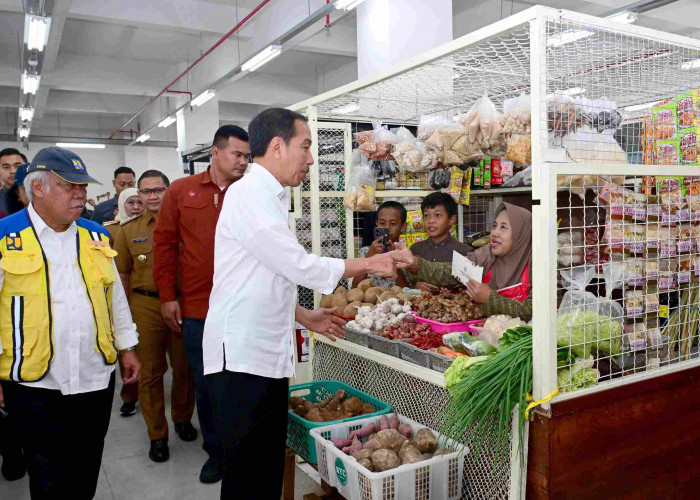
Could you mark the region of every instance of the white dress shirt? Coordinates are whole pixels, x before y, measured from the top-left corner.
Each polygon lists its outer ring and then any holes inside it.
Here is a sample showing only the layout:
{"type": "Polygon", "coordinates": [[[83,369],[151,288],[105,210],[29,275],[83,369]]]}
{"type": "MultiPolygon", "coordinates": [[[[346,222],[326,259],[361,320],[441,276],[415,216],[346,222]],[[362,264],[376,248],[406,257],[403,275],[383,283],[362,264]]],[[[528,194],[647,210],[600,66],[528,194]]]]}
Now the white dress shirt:
{"type": "Polygon", "coordinates": [[[294,330],[294,317],[297,300],[297,284],[327,294],[332,293],[345,271],[344,261],[306,253],[288,226],[288,193],[271,173],[260,165],[253,164],[247,174],[227,190],[216,230],[213,288],[203,335],[204,374],[218,373],[224,370],[247,373],[272,378],[294,377],[296,353],[294,330]]]}
{"type": "MultiPolygon", "coordinates": [[[[49,264],[50,274],[50,288],[53,312],[53,329],[54,355],[49,371],[41,381],[22,383],[29,387],[59,390],[65,395],[82,393],[106,389],[115,366],[105,364],[103,357],[95,348],[96,328],[91,305],[77,263],[77,227],[74,222],[65,232],[56,232],[47,225],[30,204],[28,208],[29,216],[49,264]]],[[[115,346],[118,351],[138,344],[138,336],[121,281],[117,279],[113,284],[112,304],[115,329],[115,346]]],[[[4,280],[4,272],[0,267],[0,290],[4,280]]],[[[119,275],[115,265],[115,274],[119,275]]]]}

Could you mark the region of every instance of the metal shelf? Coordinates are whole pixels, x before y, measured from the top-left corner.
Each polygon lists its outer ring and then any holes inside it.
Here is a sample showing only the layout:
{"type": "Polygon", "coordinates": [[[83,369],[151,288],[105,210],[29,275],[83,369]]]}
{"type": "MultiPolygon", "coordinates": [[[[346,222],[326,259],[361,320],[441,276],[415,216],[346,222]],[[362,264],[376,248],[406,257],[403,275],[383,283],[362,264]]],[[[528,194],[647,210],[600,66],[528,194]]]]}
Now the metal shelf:
{"type": "Polygon", "coordinates": [[[528,194],[532,192],[532,186],[524,186],[526,187],[506,188],[484,189],[477,189],[471,191],[470,196],[498,196],[522,194],[528,194]]]}

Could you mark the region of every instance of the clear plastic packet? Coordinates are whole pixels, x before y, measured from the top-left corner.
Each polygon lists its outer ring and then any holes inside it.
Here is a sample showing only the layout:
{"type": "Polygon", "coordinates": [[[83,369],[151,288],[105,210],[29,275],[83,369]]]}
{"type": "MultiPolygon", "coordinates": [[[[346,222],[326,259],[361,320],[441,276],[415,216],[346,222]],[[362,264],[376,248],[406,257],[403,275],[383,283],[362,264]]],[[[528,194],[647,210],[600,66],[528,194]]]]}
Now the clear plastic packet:
{"type": "Polygon", "coordinates": [[[467,132],[468,139],[470,143],[477,143],[483,148],[492,148],[492,143],[499,140],[504,133],[503,128],[505,121],[504,116],[498,112],[494,104],[486,93],[474,103],[466,115],[460,118],[459,121],[467,132]]]}
{"type": "Polygon", "coordinates": [[[430,172],[429,177],[429,183],[430,187],[436,190],[447,188],[450,184],[451,176],[450,169],[438,169],[430,172]]]}
{"type": "Polygon", "coordinates": [[[583,115],[578,111],[573,98],[561,93],[556,93],[547,96],[548,126],[548,130],[552,133],[554,138],[563,137],[576,131],[583,123],[583,115]]]}
{"type": "Polygon", "coordinates": [[[530,95],[523,94],[515,99],[507,100],[504,104],[504,123],[503,130],[505,134],[512,134],[529,136],[531,132],[531,102],[530,95]]]}
{"type": "Polygon", "coordinates": [[[503,183],[502,187],[509,187],[528,186],[532,186],[532,167],[531,165],[526,168],[520,172],[516,174],[507,181],[503,183]]]}
{"type": "Polygon", "coordinates": [[[425,142],[434,133],[437,128],[453,126],[453,122],[443,117],[430,115],[422,115],[419,120],[418,129],[418,139],[425,142]]]}
{"type": "Polygon", "coordinates": [[[589,115],[591,127],[599,132],[603,132],[605,130],[615,130],[619,128],[622,123],[624,118],[617,109],[617,103],[611,99],[603,98],[603,99],[592,100],[591,108],[589,115]]]}
{"type": "Polygon", "coordinates": [[[532,146],[531,135],[527,134],[528,135],[512,135],[507,141],[507,147],[505,155],[506,159],[515,163],[522,165],[529,165],[532,160],[532,146]]]}
{"type": "Polygon", "coordinates": [[[356,149],[352,153],[347,187],[343,202],[343,205],[347,208],[354,211],[374,211],[376,203],[375,199],[376,181],[376,171],[370,162],[361,155],[360,151],[356,149]]]}
{"type": "Polygon", "coordinates": [[[396,144],[408,143],[412,143],[416,141],[416,137],[404,126],[398,128],[391,131],[395,134],[396,138],[396,144]]]}

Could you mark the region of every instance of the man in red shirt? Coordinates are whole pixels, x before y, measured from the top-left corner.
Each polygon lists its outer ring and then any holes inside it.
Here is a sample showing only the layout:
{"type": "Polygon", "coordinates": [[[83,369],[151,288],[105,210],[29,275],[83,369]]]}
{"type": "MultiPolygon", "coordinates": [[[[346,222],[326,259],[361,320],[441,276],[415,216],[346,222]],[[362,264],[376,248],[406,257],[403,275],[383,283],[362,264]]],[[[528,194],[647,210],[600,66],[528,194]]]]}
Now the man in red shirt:
{"type": "Polygon", "coordinates": [[[219,128],[215,134],[211,154],[211,165],[203,173],[176,180],[166,192],[154,230],[154,278],[159,291],[162,317],[173,331],[182,333],[189,364],[195,380],[197,412],[204,442],[202,447],[210,456],[200,472],[200,482],[213,483],[220,480],[223,451],[214,423],[211,401],[203,373],[202,338],[212,285],[214,266],[215,230],[227,188],[243,176],[248,166],[249,156],[248,134],[242,128],[232,125],[226,125],[219,128]],[[178,300],[177,279],[178,270],[181,277],[181,301],[178,300]]]}

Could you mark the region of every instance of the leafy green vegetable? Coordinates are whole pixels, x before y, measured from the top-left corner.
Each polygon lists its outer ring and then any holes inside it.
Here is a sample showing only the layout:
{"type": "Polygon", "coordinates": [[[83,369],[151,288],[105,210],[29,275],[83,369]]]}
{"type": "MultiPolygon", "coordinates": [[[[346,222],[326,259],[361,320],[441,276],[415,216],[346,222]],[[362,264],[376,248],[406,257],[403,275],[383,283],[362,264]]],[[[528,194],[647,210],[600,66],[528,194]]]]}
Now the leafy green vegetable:
{"type": "Polygon", "coordinates": [[[571,351],[568,347],[559,347],[557,350],[557,368],[565,367],[569,366],[575,362],[575,356],[571,352],[571,351]]]}
{"type": "Polygon", "coordinates": [[[526,336],[532,336],[532,328],[529,326],[521,326],[519,327],[513,328],[505,331],[502,337],[498,341],[499,349],[505,348],[522,338],[526,336]]]}
{"type": "Polygon", "coordinates": [[[578,359],[573,365],[558,369],[557,378],[559,388],[561,392],[566,392],[573,391],[577,389],[584,388],[597,384],[599,373],[597,369],[592,368],[592,359],[588,361],[578,359]]]}
{"type": "Polygon", "coordinates": [[[467,376],[470,369],[488,359],[488,356],[471,357],[467,356],[458,356],[452,363],[445,373],[445,384],[448,389],[455,385],[467,376]]]}
{"type": "Polygon", "coordinates": [[[572,312],[561,314],[557,320],[557,345],[563,347],[570,347],[572,353],[583,358],[589,358],[592,347],[596,346],[599,351],[611,354],[619,354],[622,331],[622,324],[609,316],[601,315],[593,311],[578,309],[572,312]]]}

